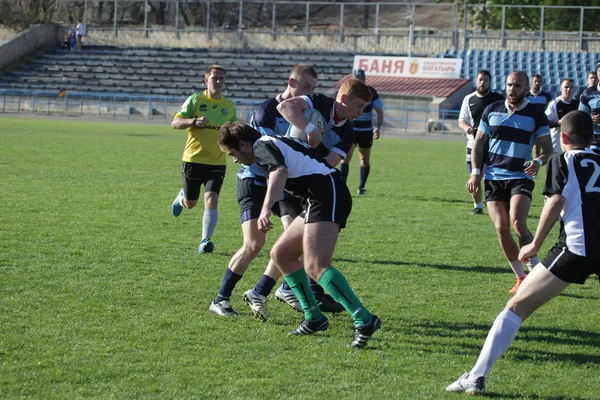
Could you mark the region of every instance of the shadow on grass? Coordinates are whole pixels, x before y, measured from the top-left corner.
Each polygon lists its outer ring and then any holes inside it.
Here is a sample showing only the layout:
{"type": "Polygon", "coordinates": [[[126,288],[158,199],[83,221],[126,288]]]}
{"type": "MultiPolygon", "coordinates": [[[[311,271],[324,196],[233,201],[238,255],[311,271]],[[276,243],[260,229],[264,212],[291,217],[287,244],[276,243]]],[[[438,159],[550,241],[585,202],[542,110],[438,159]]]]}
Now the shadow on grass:
{"type": "Polygon", "coordinates": [[[476,266],[461,266],[441,264],[418,263],[398,261],[382,260],[359,260],[340,258],[334,258],[334,262],[351,263],[366,263],[380,265],[410,266],[431,268],[443,270],[448,270],[494,274],[506,274],[510,272],[510,268],[506,267],[476,266]]]}
{"type": "MultiPolygon", "coordinates": [[[[559,345],[585,345],[589,346],[600,347],[600,332],[593,332],[575,329],[566,329],[546,327],[534,327],[522,326],[517,337],[520,340],[525,341],[546,342],[559,345]]],[[[447,321],[438,321],[436,322],[417,322],[405,324],[402,329],[414,333],[421,335],[440,337],[458,337],[481,338],[482,344],[492,324],[491,320],[489,324],[459,323],[447,321]]],[[[597,357],[599,362],[600,357],[597,357]]]]}
{"type": "Polygon", "coordinates": [[[585,398],[569,396],[568,397],[564,396],[555,396],[551,395],[547,396],[542,396],[533,394],[529,394],[525,397],[523,397],[523,394],[508,394],[492,392],[486,391],[484,397],[487,398],[513,399],[521,399],[526,398],[524,399],[539,400],[588,400],[585,398]]]}

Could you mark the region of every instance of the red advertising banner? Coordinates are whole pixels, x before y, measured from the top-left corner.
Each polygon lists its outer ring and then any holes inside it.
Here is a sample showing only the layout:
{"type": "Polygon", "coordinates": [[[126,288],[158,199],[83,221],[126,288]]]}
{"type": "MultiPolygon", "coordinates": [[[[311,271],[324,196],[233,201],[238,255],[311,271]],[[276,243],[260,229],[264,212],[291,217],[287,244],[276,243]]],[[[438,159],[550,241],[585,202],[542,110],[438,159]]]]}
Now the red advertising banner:
{"type": "Polygon", "coordinates": [[[460,78],[460,73],[463,59],[433,58],[398,57],[380,56],[368,56],[356,55],[354,58],[354,63],[353,70],[360,69],[364,70],[367,76],[407,77],[422,78],[456,79],[460,78]]]}

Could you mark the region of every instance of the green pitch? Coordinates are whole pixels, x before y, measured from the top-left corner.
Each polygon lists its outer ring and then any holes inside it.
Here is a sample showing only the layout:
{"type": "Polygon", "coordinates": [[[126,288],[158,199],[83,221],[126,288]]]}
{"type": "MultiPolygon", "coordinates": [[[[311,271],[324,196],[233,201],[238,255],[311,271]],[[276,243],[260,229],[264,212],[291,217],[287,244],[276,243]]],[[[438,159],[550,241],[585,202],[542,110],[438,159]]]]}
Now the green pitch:
{"type": "MultiPolygon", "coordinates": [[[[301,315],[270,297],[268,323],[255,321],[240,296],[258,280],[268,260],[268,250],[282,229],[270,233],[266,247],[235,290],[231,305],[242,315],[227,320],[207,312],[230,258],[242,242],[235,194],[236,166],[230,164],[221,197],[219,226],[214,237],[215,253],[196,255],[201,232],[202,207],[185,211],[178,219],[170,215],[170,205],[180,186],[179,164],[186,133],[163,126],[1,117],[0,122],[0,398],[72,398],[342,399],[457,399],[461,396],[444,393],[444,387],[473,365],[491,323],[508,298],[514,278],[499,249],[494,228],[487,216],[471,216],[472,203],[465,189],[464,142],[385,138],[375,143],[368,195],[354,198],[354,209],[334,255],[335,266],[344,272],[364,303],[383,319],[383,327],[362,351],[347,349],[353,331],[348,315],[332,315],[330,329],[313,337],[288,337],[286,333],[301,321],[301,315]]],[[[487,389],[495,399],[598,399],[600,352],[600,287],[593,278],[584,285],[572,288],[525,322],[512,348],[498,363],[487,380],[487,389]]],[[[534,230],[542,207],[540,176],[529,223],[534,230]]],[[[351,165],[350,188],[355,194],[358,178],[358,155],[351,165]]]]}

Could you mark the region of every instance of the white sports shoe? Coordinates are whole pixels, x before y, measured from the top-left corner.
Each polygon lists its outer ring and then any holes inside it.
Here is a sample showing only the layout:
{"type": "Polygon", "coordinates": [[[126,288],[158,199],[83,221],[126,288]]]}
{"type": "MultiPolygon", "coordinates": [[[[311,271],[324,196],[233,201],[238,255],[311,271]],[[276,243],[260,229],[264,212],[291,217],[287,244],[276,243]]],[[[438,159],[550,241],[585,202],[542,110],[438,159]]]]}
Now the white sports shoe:
{"type": "Polygon", "coordinates": [[[464,374],[460,376],[458,380],[446,387],[446,392],[464,393],[474,395],[479,395],[485,393],[485,377],[479,377],[474,380],[469,379],[469,374],[465,372],[464,374]]]}
{"type": "Polygon", "coordinates": [[[286,290],[281,286],[275,291],[275,298],[278,300],[287,304],[295,310],[301,312],[303,312],[302,306],[296,297],[292,290],[286,290]]]}
{"type": "Polygon", "coordinates": [[[259,295],[254,293],[252,288],[243,294],[243,298],[246,304],[250,307],[254,317],[262,322],[266,322],[268,318],[267,307],[267,300],[265,296],[259,295]]]}
{"type": "Polygon", "coordinates": [[[231,306],[229,301],[228,300],[224,300],[217,303],[211,302],[209,309],[209,311],[214,313],[220,316],[226,317],[237,316],[238,314],[231,306]]]}

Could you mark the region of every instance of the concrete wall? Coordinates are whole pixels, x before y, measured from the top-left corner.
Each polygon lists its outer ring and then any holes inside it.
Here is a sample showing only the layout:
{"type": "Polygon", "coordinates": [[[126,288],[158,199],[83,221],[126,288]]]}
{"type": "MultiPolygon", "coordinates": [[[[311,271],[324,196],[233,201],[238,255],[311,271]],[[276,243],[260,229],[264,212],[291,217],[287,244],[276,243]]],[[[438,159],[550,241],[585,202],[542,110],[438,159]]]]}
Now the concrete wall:
{"type": "Polygon", "coordinates": [[[28,54],[41,47],[57,45],[58,37],[58,25],[35,25],[20,33],[15,36],[9,41],[0,46],[0,67],[10,63],[28,54]]]}

